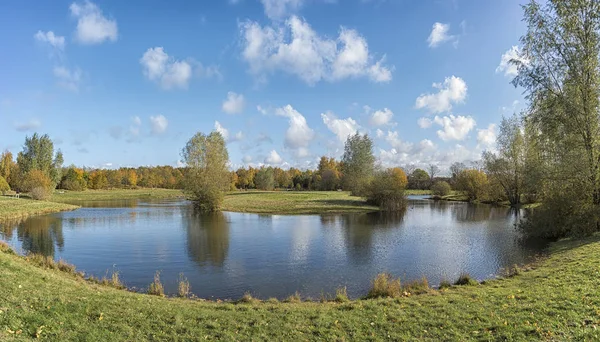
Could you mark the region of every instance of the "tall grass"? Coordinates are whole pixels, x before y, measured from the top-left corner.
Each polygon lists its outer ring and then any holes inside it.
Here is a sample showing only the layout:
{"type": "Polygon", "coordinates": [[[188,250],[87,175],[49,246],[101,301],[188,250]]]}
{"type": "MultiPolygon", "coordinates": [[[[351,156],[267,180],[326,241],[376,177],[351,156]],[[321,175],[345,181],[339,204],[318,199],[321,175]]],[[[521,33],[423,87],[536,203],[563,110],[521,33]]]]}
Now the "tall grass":
{"type": "Polygon", "coordinates": [[[154,280],[149,286],[147,293],[151,295],[154,295],[164,297],[164,287],[161,282],[160,279],[160,273],[161,272],[157,271],[154,276],[154,280]]]}
{"type": "Polygon", "coordinates": [[[183,273],[179,273],[178,288],[178,296],[182,298],[184,298],[188,297],[191,291],[191,287],[189,282],[187,278],[185,277],[183,273]]]}
{"type": "Polygon", "coordinates": [[[402,293],[401,283],[399,278],[394,279],[392,275],[388,273],[380,273],[372,282],[372,286],[367,295],[367,298],[390,297],[399,297],[402,293]]]}

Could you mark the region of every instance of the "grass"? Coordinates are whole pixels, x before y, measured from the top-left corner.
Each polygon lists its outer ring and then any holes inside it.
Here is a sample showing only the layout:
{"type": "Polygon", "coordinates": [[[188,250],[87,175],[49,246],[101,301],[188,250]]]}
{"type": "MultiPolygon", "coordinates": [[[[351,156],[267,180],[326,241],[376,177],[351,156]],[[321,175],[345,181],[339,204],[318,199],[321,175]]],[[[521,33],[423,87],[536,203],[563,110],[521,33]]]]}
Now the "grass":
{"type": "Polygon", "coordinates": [[[0,221],[15,220],[31,216],[39,215],[63,211],[73,210],[79,208],[76,206],[60,203],[56,203],[44,201],[37,201],[28,199],[4,197],[0,196],[0,221]]]}
{"type": "Polygon", "coordinates": [[[416,296],[349,301],[332,301],[324,303],[301,302],[297,295],[287,303],[257,300],[248,295],[240,304],[148,296],[91,284],[69,273],[60,272],[52,268],[44,269],[15,255],[0,253],[0,324],[0,340],[40,337],[51,340],[169,340],[176,336],[182,340],[194,338],[236,340],[324,339],[329,340],[425,339],[442,340],[569,340],[573,339],[594,340],[600,336],[595,327],[600,323],[600,299],[597,280],[600,270],[600,238],[595,237],[582,241],[566,241],[555,245],[551,256],[534,267],[510,278],[488,281],[485,285],[453,287],[416,296]]]}
{"type": "Polygon", "coordinates": [[[377,211],[378,208],[367,204],[364,199],[350,196],[349,192],[325,191],[239,191],[227,193],[221,210],[227,211],[253,213],[266,214],[308,214],[341,213],[362,212],[377,211]]]}
{"type": "Polygon", "coordinates": [[[82,201],[107,200],[142,199],[164,199],[183,198],[184,196],[181,190],[175,189],[161,189],[140,188],[136,189],[123,189],[101,190],[71,191],[55,191],[49,201],[55,202],[66,203],[82,201]]]}
{"type": "Polygon", "coordinates": [[[288,303],[250,299],[246,303],[219,302],[161,297],[129,292],[91,283],[72,273],[62,272],[55,268],[44,268],[18,255],[7,253],[6,245],[0,247],[0,276],[0,341],[33,339],[69,341],[221,340],[500,340],[538,341],[543,340],[600,340],[600,308],[600,236],[595,236],[584,240],[559,242],[553,245],[551,255],[512,277],[489,281],[477,286],[454,286],[441,290],[431,290],[421,295],[338,302],[332,300],[324,303],[300,301],[296,298],[288,303]]]}

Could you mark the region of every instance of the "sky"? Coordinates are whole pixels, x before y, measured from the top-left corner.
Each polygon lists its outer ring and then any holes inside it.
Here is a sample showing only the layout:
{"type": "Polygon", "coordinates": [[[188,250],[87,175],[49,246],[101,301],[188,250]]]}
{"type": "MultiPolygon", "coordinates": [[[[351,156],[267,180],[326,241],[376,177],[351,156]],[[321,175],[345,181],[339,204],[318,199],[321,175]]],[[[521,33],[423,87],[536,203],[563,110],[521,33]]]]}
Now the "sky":
{"type": "Polygon", "coordinates": [[[99,168],[153,165],[181,165],[180,150],[196,132],[220,131],[227,142],[231,167],[271,165],[283,167],[314,168],[321,156],[341,158],[347,136],[356,132],[367,134],[374,140],[374,153],[383,167],[436,164],[445,171],[451,163],[479,160],[483,150],[494,150],[499,120],[521,110],[525,104],[521,91],[509,83],[517,71],[507,62],[519,52],[519,39],[526,29],[522,16],[521,0],[301,0],[121,1],[117,0],[67,1],[8,0],[0,2],[0,39],[3,49],[0,60],[0,149],[18,153],[26,137],[36,132],[49,135],[64,154],[65,164],[99,168]]]}

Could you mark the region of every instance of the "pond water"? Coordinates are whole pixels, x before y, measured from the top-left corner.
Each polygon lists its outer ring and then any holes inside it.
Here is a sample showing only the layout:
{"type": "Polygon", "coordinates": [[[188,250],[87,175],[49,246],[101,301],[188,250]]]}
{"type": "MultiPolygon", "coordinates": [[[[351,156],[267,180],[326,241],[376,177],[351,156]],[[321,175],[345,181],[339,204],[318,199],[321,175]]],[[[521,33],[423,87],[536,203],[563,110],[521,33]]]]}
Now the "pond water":
{"type": "Polygon", "coordinates": [[[493,277],[504,267],[528,262],[545,248],[543,243],[523,243],[514,225],[520,215],[518,211],[497,207],[456,202],[437,202],[414,196],[409,198],[407,210],[401,214],[385,215],[380,213],[362,214],[289,216],[231,213],[199,214],[187,201],[100,201],[79,203],[86,207],[74,211],[35,217],[16,223],[0,223],[0,236],[21,253],[33,252],[52,256],[76,265],[78,270],[100,278],[117,270],[126,286],[142,290],[151,283],[155,272],[159,270],[166,292],[176,294],[178,276],[181,272],[189,279],[193,293],[201,298],[238,299],[246,292],[263,299],[271,297],[284,298],[297,291],[304,297],[319,298],[322,293],[332,294],[338,286],[346,286],[350,297],[360,297],[367,293],[372,279],[380,272],[389,272],[405,281],[426,276],[432,286],[444,279],[455,280],[461,272],[467,272],[480,280],[493,277]]]}

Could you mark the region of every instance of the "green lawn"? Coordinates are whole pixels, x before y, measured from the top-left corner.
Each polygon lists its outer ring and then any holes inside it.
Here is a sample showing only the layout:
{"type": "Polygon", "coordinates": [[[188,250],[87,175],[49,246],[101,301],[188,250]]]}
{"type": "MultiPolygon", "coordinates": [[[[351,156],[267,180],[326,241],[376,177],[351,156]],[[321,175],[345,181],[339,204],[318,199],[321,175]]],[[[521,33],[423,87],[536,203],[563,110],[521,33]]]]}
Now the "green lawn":
{"type": "Polygon", "coordinates": [[[334,213],[362,212],[377,211],[379,208],[368,205],[364,199],[357,197],[352,197],[348,192],[326,191],[238,191],[228,193],[225,198],[222,210],[227,211],[271,214],[311,214],[334,213]]]}
{"type": "Polygon", "coordinates": [[[0,221],[20,219],[29,216],[40,215],[50,213],[77,209],[79,207],[61,203],[57,203],[42,201],[36,201],[28,199],[20,199],[0,196],[0,221]]]}
{"type": "Polygon", "coordinates": [[[555,245],[553,254],[533,268],[511,278],[489,281],[484,285],[456,287],[427,294],[396,298],[351,301],[346,303],[318,302],[285,303],[252,301],[248,303],[215,302],[158,297],[134,293],[89,283],[71,274],[41,268],[15,255],[0,251],[0,340],[40,338],[55,341],[232,340],[339,340],[487,340],[559,340],[600,340],[600,258],[600,238],[594,237],[581,242],[563,242],[555,245]]]}
{"type": "Polygon", "coordinates": [[[57,202],[71,202],[84,201],[105,200],[142,199],[165,199],[180,198],[184,196],[181,190],[173,189],[160,189],[140,188],[138,189],[123,189],[101,190],[71,191],[65,191],[61,193],[60,191],[56,190],[50,200],[50,201],[57,202]]]}

